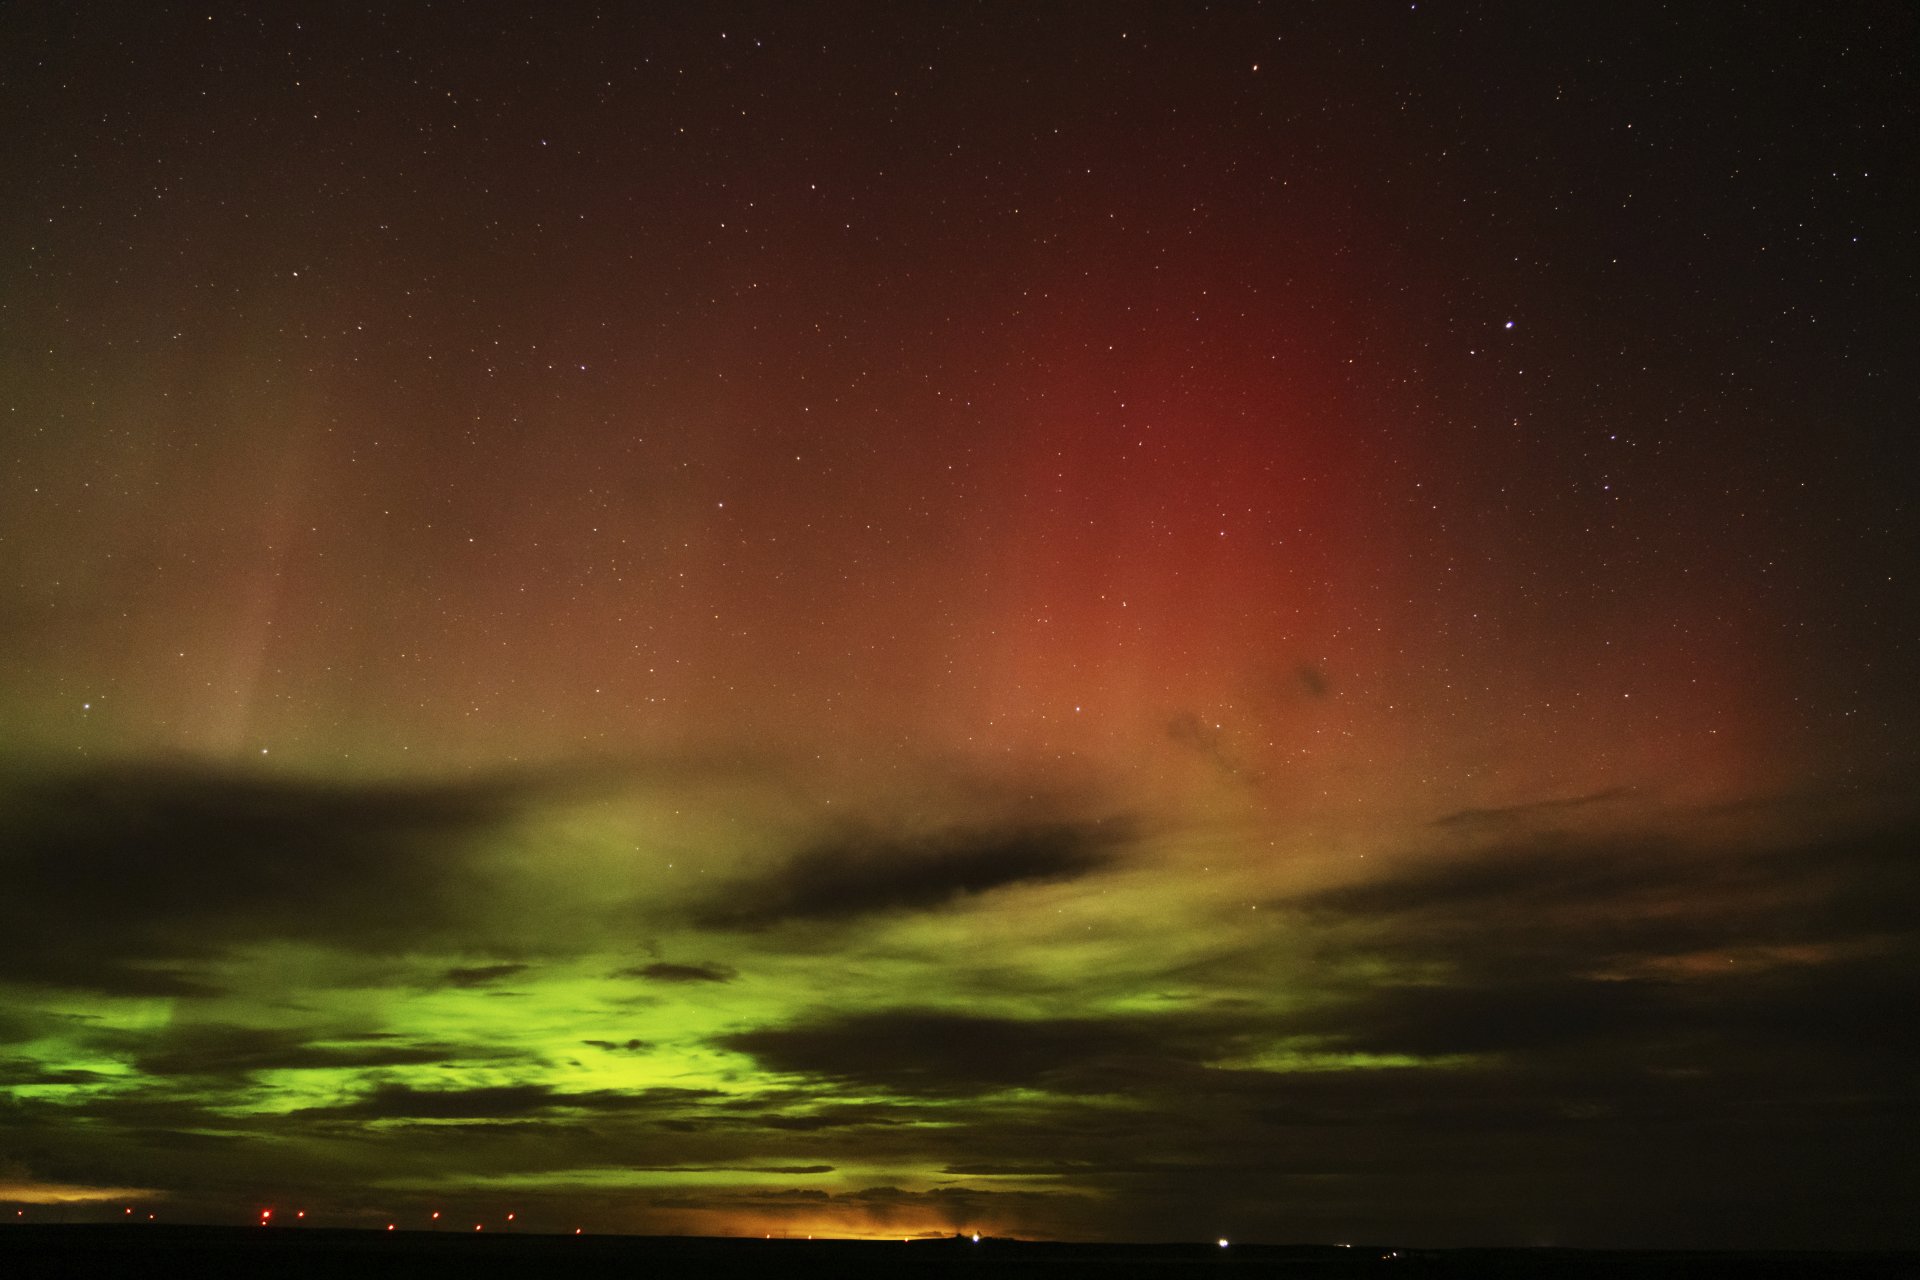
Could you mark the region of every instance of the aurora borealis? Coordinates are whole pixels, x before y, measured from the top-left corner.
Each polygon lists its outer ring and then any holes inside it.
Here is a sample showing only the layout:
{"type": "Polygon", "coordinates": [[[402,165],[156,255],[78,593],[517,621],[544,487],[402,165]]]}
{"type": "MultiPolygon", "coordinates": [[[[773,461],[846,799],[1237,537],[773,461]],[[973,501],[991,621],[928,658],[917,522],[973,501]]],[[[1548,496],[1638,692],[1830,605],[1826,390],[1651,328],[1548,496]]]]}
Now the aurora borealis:
{"type": "Polygon", "coordinates": [[[1916,20],[1905,7],[1228,4],[201,6],[10,6],[0,17],[0,271],[0,1199],[14,1215],[248,1222],[269,1205],[338,1226],[504,1218],[537,1230],[1687,1246],[1916,1246],[1920,1125],[1920,671],[1914,485],[1898,446],[1914,425],[1916,20]]]}

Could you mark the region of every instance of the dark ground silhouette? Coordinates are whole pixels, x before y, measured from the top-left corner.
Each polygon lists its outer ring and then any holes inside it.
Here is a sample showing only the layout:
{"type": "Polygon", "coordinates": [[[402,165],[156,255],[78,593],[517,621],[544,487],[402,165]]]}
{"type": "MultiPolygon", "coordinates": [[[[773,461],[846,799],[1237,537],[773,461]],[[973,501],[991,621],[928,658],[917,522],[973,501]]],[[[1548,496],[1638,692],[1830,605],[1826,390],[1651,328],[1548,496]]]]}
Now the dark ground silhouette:
{"type": "Polygon", "coordinates": [[[1604,1277],[1710,1280],[1779,1280],[1830,1277],[1858,1280],[1920,1280],[1920,1253],[1849,1254],[1544,1250],[1420,1250],[1375,1246],[1065,1244],[1006,1240],[818,1241],[607,1236],[463,1235],[310,1229],[259,1229],[234,1227],[26,1225],[0,1229],[0,1275],[119,1277],[458,1277],[462,1280],[520,1277],[775,1277],[803,1280],[894,1276],[1208,1280],[1264,1276],[1334,1279],[1351,1276],[1575,1280],[1604,1277]]]}

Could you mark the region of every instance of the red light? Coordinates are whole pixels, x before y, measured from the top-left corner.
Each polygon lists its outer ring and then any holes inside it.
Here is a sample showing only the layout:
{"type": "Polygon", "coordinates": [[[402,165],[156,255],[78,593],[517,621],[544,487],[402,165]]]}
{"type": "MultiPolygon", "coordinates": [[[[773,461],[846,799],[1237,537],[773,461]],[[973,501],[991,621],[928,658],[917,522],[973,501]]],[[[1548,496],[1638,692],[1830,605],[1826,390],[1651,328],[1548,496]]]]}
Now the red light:
{"type": "Polygon", "coordinates": [[[395,1230],[395,1224],[389,1223],[386,1228],[387,1231],[391,1231],[395,1230]]]}
{"type": "Polygon", "coordinates": [[[297,1211],[296,1216],[297,1218],[302,1219],[304,1218],[304,1211],[297,1211]]]}
{"type": "Polygon", "coordinates": [[[483,1229],[481,1224],[476,1224],[474,1229],[477,1233],[483,1229]]]}

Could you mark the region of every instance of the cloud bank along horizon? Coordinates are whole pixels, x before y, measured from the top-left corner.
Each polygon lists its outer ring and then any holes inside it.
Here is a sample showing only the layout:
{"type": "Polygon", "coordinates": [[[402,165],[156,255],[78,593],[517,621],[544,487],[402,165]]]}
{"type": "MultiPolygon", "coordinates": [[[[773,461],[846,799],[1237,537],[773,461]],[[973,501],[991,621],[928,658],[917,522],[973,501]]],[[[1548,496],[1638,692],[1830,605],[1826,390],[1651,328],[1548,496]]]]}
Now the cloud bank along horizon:
{"type": "Polygon", "coordinates": [[[264,1207],[357,1226],[455,1216],[546,1230],[1620,1244],[1912,1244],[1916,865],[1913,508],[1891,455],[1913,296],[1892,130],[1914,101],[1883,31],[1912,19],[1866,4],[1817,34],[1760,20],[1737,48],[1704,16],[1556,17],[1513,11],[1228,15],[1080,6],[920,19],[854,11],[600,17],[156,14],[74,28],[12,15],[4,62],[29,179],[8,198],[0,576],[0,1195],[26,1214],[251,1222],[264,1207]]]}

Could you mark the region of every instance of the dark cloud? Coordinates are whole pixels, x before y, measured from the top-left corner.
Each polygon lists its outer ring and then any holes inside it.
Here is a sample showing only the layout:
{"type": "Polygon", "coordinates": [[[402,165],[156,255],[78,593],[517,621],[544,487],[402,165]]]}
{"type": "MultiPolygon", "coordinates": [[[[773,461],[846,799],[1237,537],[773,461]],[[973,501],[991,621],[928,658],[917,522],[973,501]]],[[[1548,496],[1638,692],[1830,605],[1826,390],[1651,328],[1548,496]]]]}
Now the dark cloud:
{"type": "Polygon", "coordinates": [[[1300,913],[1330,955],[1388,974],[1291,1014],[1284,1025],[1341,1050],[1381,1053],[1542,1055],[1632,1045],[1648,1065],[1716,1063],[1817,1053],[1852,1059],[1834,1070],[1873,1072],[1870,1060],[1920,1050],[1915,1020],[1900,1011],[1920,1004],[1920,826],[1904,824],[1757,849],[1711,845],[1674,836],[1606,839],[1554,836],[1401,866],[1381,879],[1321,891],[1280,904],[1300,913]]]}
{"type": "Polygon", "coordinates": [[[652,1042],[634,1038],[619,1042],[600,1039],[583,1040],[583,1044],[610,1052],[624,1052],[633,1053],[644,1052],[652,1047],[652,1042]]]}
{"type": "Polygon", "coordinates": [[[1168,739],[1176,745],[1199,756],[1224,776],[1236,781],[1257,782],[1260,778],[1231,747],[1225,730],[1218,724],[1208,722],[1194,711],[1182,711],[1167,721],[1166,732],[1168,739]]]}
{"type": "Polygon", "coordinates": [[[440,975],[439,982],[443,985],[461,988],[470,988],[486,986],[527,972],[532,967],[524,963],[499,963],[487,965],[448,968],[440,975]]]}
{"type": "MultiPolygon", "coordinates": [[[[0,955],[7,958],[6,980],[13,983],[94,991],[118,997],[183,998],[217,997],[223,993],[217,984],[193,975],[194,962],[207,958],[214,949],[209,942],[190,942],[121,935],[105,938],[97,950],[81,954],[67,937],[53,939],[24,932],[0,940],[0,955]],[[167,959],[154,958],[151,953],[163,953],[167,959]]],[[[4,906],[0,906],[0,922],[8,916],[4,906]]]]}
{"type": "Polygon", "coordinates": [[[1360,999],[1288,1020],[1288,1030],[1319,1034],[1327,1047],[1344,1051],[1429,1056],[1537,1051],[1596,1041],[1612,1041],[1675,1029],[1679,1004],[1672,984],[1564,979],[1482,985],[1383,985],[1372,987],[1360,999]]]}
{"type": "MultiPolygon", "coordinates": [[[[90,1138],[106,1143],[130,1140],[130,1136],[186,1131],[250,1131],[265,1123],[261,1117],[220,1115],[212,1108],[230,1099],[218,1091],[195,1087],[199,1082],[166,1081],[159,1087],[144,1087],[134,1091],[113,1092],[102,1088],[64,1091],[19,1100],[5,1127],[17,1142],[39,1124],[56,1125],[78,1138],[70,1122],[74,1116],[85,1117],[90,1138]]],[[[125,1076],[112,1083],[125,1085],[125,1076]]]]}
{"type": "Polygon", "coordinates": [[[149,1076],[238,1076],[266,1070],[306,1069],[324,1070],[439,1064],[464,1055],[446,1045],[399,1043],[377,1038],[340,1043],[315,1039],[309,1032],[256,1028],[225,1024],[173,1026],[146,1036],[126,1032],[118,1037],[140,1045],[131,1065],[149,1076]]]}
{"type": "Polygon", "coordinates": [[[650,981],[670,983],[723,983],[733,981],[738,972],[730,966],[717,963],[686,964],[662,962],[621,969],[613,976],[642,978],[650,981]]]}
{"type": "Polygon", "coordinates": [[[1436,819],[1434,825],[1445,828],[1479,828],[1527,822],[1626,799],[1638,794],[1634,788],[1614,787],[1583,795],[1502,807],[1459,810],[1436,819]]]}
{"type": "Polygon", "coordinates": [[[1079,878],[1114,865],[1126,833],[1115,824],[1056,824],[948,831],[920,836],[850,836],[811,847],[761,879],[735,884],[695,914],[697,922],[713,929],[759,929],[791,921],[844,921],[879,913],[929,910],[1002,887],[1079,878]]]}
{"type": "Polygon", "coordinates": [[[1711,1007],[1686,1011],[1725,1027],[1731,1036],[1756,1050],[1797,1048],[1825,1056],[1837,1051],[1871,1063],[1906,1064],[1920,1056],[1920,1019],[1912,1015],[1920,1006],[1920,943],[1911,937],[1871,953],[1814,963],[1784,964],[1722,980],[1711,1007]]]}
{"type": "Polygon", "coordinates": [[[508,1119],[568,1111],[631,1112],[675,1106],[717,1096],[717,1090],[658,1088],[634,1092],[611,1090],[563,1092],[542,1084],[521,1084],[437,1090],[387,1082],[348,1102],[300,1110],[294,1115],[312,1118],[408,1119],[437,1120],[485,1120],[508,1119]]]}
{"type": "Polygon", "coordinates": [[[1325,920],[1388,929],[1405,945],[1421,948],[1450,939],[1466,958],[1523,950],[1533,966],[1556,954],[1563,968],[1588,970],[1630,959],[1672,955],[1709,947],[1829,946],[1912,936],[1920,927],[1920,824],[1900,823],[1890,827],[1760,848],[1726,848],[1669,835],[1577,838],[1556,835],[1494,844],[1477,851],[1402,865],[1388,877],[1318,892],[1281,903],[1325,920]]]}
{"type": "Polygon", "coordinates": [[[1323,670],[1314,664],[1304,663],[1296,669],[1296,676],[1302,690],[1313,698],[1325,698],[1330,691],[1330,680],[1323,670]]]}
{"type": "Polygon", "coordinates": [[[795,1165],[756,1165],[746,1164],[684,1165],[680,1164],[658,1165],[635,1164],[622,1167],[641,1172],[671,1172],[682,1173],[739,1172],[774,1175],[811,1176],[835,1172],[836,1166],[825,1164],[795,1165]]]}
{"type": "Polygon", "coordinates": [[[104,767],[73,773],[0,779],[0,870],[9,890],[0,900],[0,964],[10,981],[90,988],[126,995],[193,995],[207,992],[192,967],[232,944],[262,939],[311,940],[372,951],[402,951],[457,915],[460,900],[447,887],[460,882],[474,844],[515,817],[539,789],[530,782],[494,780],[448,784],[334,785],[184,767],[104,767]]]}
{"type": "Polygon", "coordinates": [[[20,1058],[0,1058],[0,1085],[8,1088],[39,1085],[90,1085],[113,1082],[115,1077],[110,1074],[81,1068],[50,1069],[35,1060],[20,1058]]]}
{"type": "Polygon", "coordinates": [[[796,1133],[892,1126],[909,1122],[913,1117],[899,1107],[874,1103],[828,1105],[796,1113],[779,1113],[746,1111],[728,1119],[728,1123],[796,1133]]]}
{"type": "Polygon", "coordinates": [[[1085,1184],[1092,1180],[1119,1177],[1191,1177],[1198,1174],[1212,1177],[1269,1172],[1286,1168],[1289,1162],[1285,1153],[1275,1152],[1270,1158],[1256,1161],[1210,1160],[1202,1168],[1187,1160],[1125,1158],[1109,1160],[1034,1159],[972,1162],[948,1165],[942,1171],[950,1175],[964,1177],[997,1177],[1046,1178],[1085,1184]]]}
{"type": "Polygon", "coordinates": [[[734,1034],[719,1041],[722,1047],[752,1055],[763,1069],[873,1086],[908,1095],[967,1096],[1016,1087],[1043,1088],[1093,1080],[1101,1067],[1204,1058],[1219,1050],[1221,1027],[1217,1020],[1167,1015],[1039,1020],[984,1017],[909,1009],[840,1017],[734,1034]]]}
{"type": "Polygon", "coordinates": [[[1509,913],[1552,906],[1591,907],[1640,893],[1668,891],[1683,883],[1696,883],[1713,874],[1713,868],[1684,865],[1692,853],[1668,839],[1573,841],[1560,837],[1545,837],[1526,844],[1490,846],[1463,856],[1436,857],[1399,867],[1388,877],[1328,889],[1283,903],[1315,913],[1366,919],[1412,915],[1473,916],[1486,912],[1509,913]]]}

